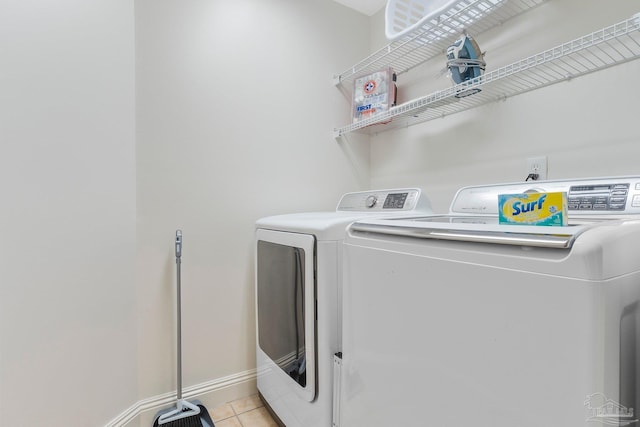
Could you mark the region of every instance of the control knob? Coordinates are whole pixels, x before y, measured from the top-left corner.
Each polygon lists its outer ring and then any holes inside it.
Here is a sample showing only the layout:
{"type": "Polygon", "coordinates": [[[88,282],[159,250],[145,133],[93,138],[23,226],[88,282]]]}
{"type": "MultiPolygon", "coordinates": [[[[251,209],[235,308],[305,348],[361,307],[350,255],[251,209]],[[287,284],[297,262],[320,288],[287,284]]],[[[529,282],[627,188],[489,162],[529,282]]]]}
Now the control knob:
{"type": "Polygon", "coordinates": [[[367,208],[373,208],[376,204],[378,200],[376,195],[371,195],[366,198],[365,204],[367,208]]]}

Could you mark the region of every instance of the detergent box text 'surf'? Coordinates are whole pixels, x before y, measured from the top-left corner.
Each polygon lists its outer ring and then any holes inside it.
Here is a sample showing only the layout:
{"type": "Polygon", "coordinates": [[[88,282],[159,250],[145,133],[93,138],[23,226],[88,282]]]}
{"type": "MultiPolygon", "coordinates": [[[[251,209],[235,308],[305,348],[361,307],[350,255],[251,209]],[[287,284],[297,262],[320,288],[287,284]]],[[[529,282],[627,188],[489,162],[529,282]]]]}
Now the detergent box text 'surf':
{"type": "Polygon", "coordinates": [[[567,197],[565,192],[554,192],[552,193],[542,193],[508,194],[498,196],[499,210],[499,223],[504,224],[531,225],[558,226],[563,226],[567,225],[567,197]]]}

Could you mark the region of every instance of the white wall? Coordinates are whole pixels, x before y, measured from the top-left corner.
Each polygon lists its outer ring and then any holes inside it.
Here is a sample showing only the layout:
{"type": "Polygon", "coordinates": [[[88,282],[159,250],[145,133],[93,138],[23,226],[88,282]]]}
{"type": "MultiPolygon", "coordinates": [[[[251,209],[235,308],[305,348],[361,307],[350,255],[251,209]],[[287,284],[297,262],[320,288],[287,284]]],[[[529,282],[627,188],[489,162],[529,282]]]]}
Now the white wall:
{"type": "MultiPolygon", "coordinates": [[[[526,157],[548,155],[549,179],[630,174],[639,174],[640,142],[637,101],[640,90],[634,82],[640,71],[640,61],[633,61],[613,68],[485,106],[474,110],[400,130],[380,134],[371,138],[371,187],[420,186],[431,198],[437,211],[446,211],[456,189],[466,185],[524,180],[526,176],[526,157]]],[[[640,10],[638,0],[621,0],[614,2],[591,0],[553,0],[515,20],[476,37],[481,48],[486,52],[487,72],[629,18],[640,10]]],[[[445,66],[445,59],[443,55],[397,78],[402,102],[449,87],[451,83],[447,77],[438,75],[445,66]]],[[[383,18],[378,14],[372,19],[380,24],[374,27],[373,42],[383,43],[383,18]]]]}
{"type": "Polygon", "coordinates": [[[333,210],[341,193],[365,188],[368,184],[368,144],[337,144],[330,133],[341,116],[348,115],[349,102],[331,83],[332,76],[369,51],[368,18],[329,0],[260,0],[218,1],[204,0],[136,0],[137,63],[137,122],[138,292],[141,321],[139,340],[141,397],[154,396],[175,389],[174,305],[175,269],[173,239],[177,227],[184,232],[183,275],[183,356],[184,386],[189,386],[255,368],[254,284],[253,280],[254,222],[262,216],[300,211],[333,210]]]}
{"type": "Polygon", "coordinates": [[[39,425],[77,427],[100,426],[137,400],[136,307],[134,282],[135,264],[134,28],[132,3],[127,0],[63,0],[52,2],[30,0],[0,1],[0,180],[2,188],[0,278],[0,426],[39,425]]]}

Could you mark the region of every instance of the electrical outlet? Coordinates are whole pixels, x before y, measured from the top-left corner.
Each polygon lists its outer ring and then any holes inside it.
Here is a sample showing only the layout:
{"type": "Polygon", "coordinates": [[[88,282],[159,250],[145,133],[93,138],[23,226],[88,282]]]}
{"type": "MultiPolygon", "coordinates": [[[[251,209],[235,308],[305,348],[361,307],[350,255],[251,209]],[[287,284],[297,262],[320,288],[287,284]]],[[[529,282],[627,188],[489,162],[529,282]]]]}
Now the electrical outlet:
{"type": "Polygon", "coordinates": [[[536,157],[527,158],[527,180],[546,180],[548,171],[547,158],[546,156],[542,156],[536,157]],[[537,175],[537,179],[532,177],[537,175]]]}

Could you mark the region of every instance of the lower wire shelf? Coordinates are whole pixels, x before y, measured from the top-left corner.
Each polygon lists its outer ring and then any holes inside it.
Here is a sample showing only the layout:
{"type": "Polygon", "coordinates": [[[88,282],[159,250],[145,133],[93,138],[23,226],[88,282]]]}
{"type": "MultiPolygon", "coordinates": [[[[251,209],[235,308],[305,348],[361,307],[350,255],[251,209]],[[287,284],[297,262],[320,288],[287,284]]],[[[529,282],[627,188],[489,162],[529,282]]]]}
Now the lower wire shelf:
{"type": "Polygon", "coordinates": [[[640,58],[640,12],[629,19],[495,70],[476,78],[393,107],[389,111],[346,126],[334,129],[334,136],[339,137],[351,132],[358,131],[369,133],[377,133],[421,123],[471,109],[488,103],[503,100],[509,97],[531,91],[640,58]],[[471,95],[462,97],[461,94],[475,92],[471,95]]]}

